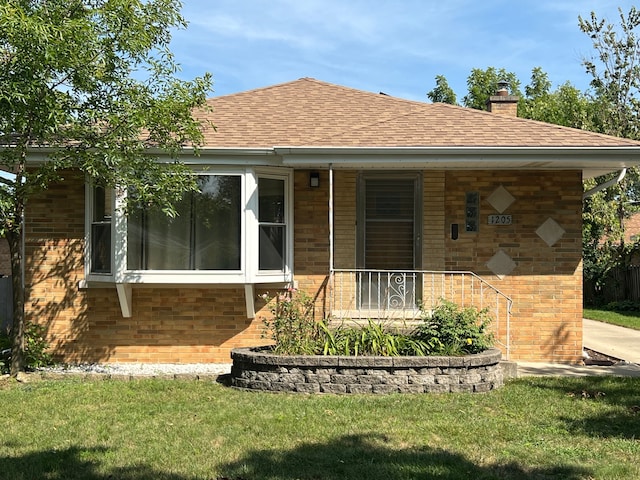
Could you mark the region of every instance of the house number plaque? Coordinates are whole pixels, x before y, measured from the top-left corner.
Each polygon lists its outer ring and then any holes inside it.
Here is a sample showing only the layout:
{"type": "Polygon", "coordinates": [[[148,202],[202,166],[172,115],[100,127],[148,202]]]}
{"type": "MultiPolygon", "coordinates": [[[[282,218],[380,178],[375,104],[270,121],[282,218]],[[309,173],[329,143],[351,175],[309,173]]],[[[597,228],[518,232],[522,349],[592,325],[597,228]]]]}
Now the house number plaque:
{"type": "Polygon", "coordinates": [[[488,224],[491,225],[511,225],[512,223],[512,215],[489,215],[488,218],[488,224]]]}

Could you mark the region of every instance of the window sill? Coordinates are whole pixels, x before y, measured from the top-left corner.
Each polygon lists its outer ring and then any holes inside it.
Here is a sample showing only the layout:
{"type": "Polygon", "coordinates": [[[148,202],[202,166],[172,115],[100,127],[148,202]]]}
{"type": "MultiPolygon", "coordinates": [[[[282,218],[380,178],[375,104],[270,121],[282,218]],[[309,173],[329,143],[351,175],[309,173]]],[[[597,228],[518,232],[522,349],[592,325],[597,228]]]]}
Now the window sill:
{"type": "Polygon", "coordinates": [[[203,286],[235,286],[247,284],[271,284],[290,283],[293,276],[289,273],[277,272],[265,274],[247,275],[235,272],[227,274],[202,272],[146,272],[130,271],[118,276],[110,275],[99,275],[91,274],[78,282],[78,289],[110,287],[116,284],[149,285],[175,287],[192,285],[203,286]]]}

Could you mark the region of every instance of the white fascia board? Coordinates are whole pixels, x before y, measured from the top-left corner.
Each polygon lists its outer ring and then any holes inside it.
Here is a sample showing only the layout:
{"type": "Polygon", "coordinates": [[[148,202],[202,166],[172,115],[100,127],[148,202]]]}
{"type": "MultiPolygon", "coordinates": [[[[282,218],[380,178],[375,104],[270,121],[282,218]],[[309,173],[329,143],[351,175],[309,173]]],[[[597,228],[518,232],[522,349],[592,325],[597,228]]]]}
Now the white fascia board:
{"type": "Polygon", "coordinates": [[[186,165],[217,165],[251,167],[261,166],[264,167],[282,167],[282,159],[274,152],[273,148],[200,148],[196,154],[193,150],[183,150],[179,158],[180,161],[186,165]]]}
{"type": "Polygon", "coordinates": [[[391,147],[340,147],[276,146],[272,150],[279,155],[351,155],[355,154],[370,155],[443,155],[447,156],[456,155],[464,156],[501,155],[534,155],[538,156],[553,155],[581,155],[585,154],[614,155],[624,154],[634,156],[640,156],[640,146],[600,147],[575,146],[559,147],[546,147],[512,146],[503,147],[495,146],[465,146],[443,147],[439,146],[391,147]]]}
{"type": "Polygon", "coordinates": [[[289,167],[320,168],[330,165],[334,168],[384,168],[401,169],[405,168],[460,169],[510,169],[543,170],[555,169],[562,170],[576,169],[583,170],[604,170],[609,171],[640,165],[640,147],[548,147],[544,148],[524,147],[368,147],[345,148],[341,147],[275,147],[274,151],[282,157],[282,164],[289,167]]]}
{"type": "MultiPolygon", "coordinates": [[[[195,149],[191,147],[184,148],[181,153],[184,154],[194,154],[202,156],[204,155],[229,156],[249,156],[253,157],[258,156],[271,156],[276,155],[274,148],[270,147],[209,147],[203,146],[195,149]]],[[[164,152],[158,150],[155,154],[160,154],[164,152]]]]}
{"type": "MultiPolygon", "coordinates": [[[[187,165],[210,164],[277,166],[281,166],[281,159],[275,152],[273,148],[257,147],[235,148],[214,147],[216,148],[203,147],[195,149],[191,147],[185,147],[180,152],[177,157],[173,157],[163,150],[157,149],[147,149],[145,153],[154,158],[159,162],[168,163],[178,160],[187,165]]],[[[27,161],[31,164],[40,164],[49,160],[49,154],[56,150],[50,147],[30,147],[27,161]]]]}
{"type": "MultiPolygon", "coordinates": [[[[189,166],[203,166],[212,165],[221,166],[254,167],[258,166],[265,167],[282,167],[282,158],[275,154],[273,148],[201,148],[196,152],[192,149],[184,149],[179,155],[178,160],[182,163],[189,166]]],[[[158,160],[169,162],[175,160],[165,154],[157,153],[158,160]]]]}

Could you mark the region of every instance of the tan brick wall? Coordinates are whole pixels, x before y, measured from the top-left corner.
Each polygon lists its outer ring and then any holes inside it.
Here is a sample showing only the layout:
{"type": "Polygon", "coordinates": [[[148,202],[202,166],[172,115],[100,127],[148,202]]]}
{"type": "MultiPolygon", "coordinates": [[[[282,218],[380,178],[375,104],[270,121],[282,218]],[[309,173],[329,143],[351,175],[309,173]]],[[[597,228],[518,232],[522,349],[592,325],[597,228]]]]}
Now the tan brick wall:
{"type": "Polygon", "coordinates": [[[166,363],[226,363],[230,361],[231,348],[261,344],[261,322],[246,318],[244,288],[144,288],[133,288],[133,314],[131,318],[122,318],[115,289],[105,288],[94,288],[86,291],[86,312],[65,325],[66,335],[61,332],[54,336],[56,345],[69,361],[153,362],[166,363]]]}
{"type": "Polygon", "coordinates": [[[357,173],[353,171],[345,171],[339,170],[334,173],[334,264],[335,268],[344,269],[351,269],[356,267],[356,190],[357,173]]]}
{"type": "Polygon", "coordinates": [[[84,270],[82,257],[84,246],[84,184],[79,174],[67,173],[64,181],[51,186],[47,191],[31,199],[27,205],[25,227],[25,302],[26,320],[36,322],[47,326],[54,345],[62,338],[67,338],[70,334],[70,327],[86,315],[86,306],[84,302],[84,293],[78,291],[77,284],[83,277],[84,270]]]}
{"type": "MultiPolygon", "coordinates": [[[[582,314],[581,251],[581,180],[579,172],[448,172],[423,171],[423,269],[471,270],[481,275],[514,300],[511,328],[511,353],[513,359],[573,362],[580,358],[582,314]],[[495,212],[485,200],[499,184],[508,189],[517,200],[505,213],[513,215],[513,226],[487,226],[486,216],[495,212]],[[466,191],[479,191],[481,200],[479,233],[464,233],[464,195],[466,191]],[[501,280],[487,270],[486,263],[499,248],[514,258],[518,268],[501,280]],[[554,247],[548,247],[534,232],[550,216],[567,231],[554,247]],[[451,240],[450,223],[460,223],[459,240],[451,240]]],[[[48,325],[55,352],[69,361],[228,362],[230,349],[239,346],[263,344],[262,332],[263,302],[257,301],[258,316],[254,319],[246,319],[244,291],[243,287],[181,288],[136,287],[133,291],[133,318],[122,318],[114,287],[78,290],[77,283],[83,276],[84,220],[84,186],[81,176],[71,176],[32,201],[28,209],[26,253],[27,257],[27,311],[29,319],[48,325]]],[[[325,289],[329,266],[328,191],[329,181],[328,172],[322,170],[319,189],[308,187],[308,171],[297,171],[295,175],[295,277],[299,288],[317,296],[316,314],[327,312],[325,289]]],[[[356,171],[335,171],[335,265],[339,268],[355,267],[356,171]]]]}
{"type": "MultiPolygon", "coordinates": [[[[580,172],[487,172],[465,171],[455,172],[423,171],[423,270],[473,271],[514,300],[510,322],[511,358],[537,361],[577,362],[581,357],[582,343],[582,294],[581,231],[582,185],[580,172]],[[513,226],[488,226],[487,215],[497,213],[485,199],[501,184],[517,199],[504,213],[513,215],[513,226]],[[480,224],[478,233],[465,233],[465,192],[480,192],[480,224]],[[518,265],[510,275],[500,280],[485,265],[498,250],[504,250],[518,265]],[[554,218],[567,232],[553,247],[549,247],[534,232],[548,218],[554,218]],[[458,240],[451,239],[451,226],[454,222],[460,226],[458,240]]],[[[355,268],[356,194],[357,171],[336,171],[335,176],[335,264],[337,268],[355,268]]],[[[506,338],[506,324],[500,324],[500,331],[506,338]]]]}
{"type": "Polygon", "coordinates": [[[422,268],[425,270],[433,270],[440,271],[445,269],[445,244],[443,232],[445,219],[445,211],[444,206],[445,202],[444,177],[444,172],[428,171],[423,173],[423,246],[422,268]]]}
{"type": "Polygon", "coordinates": [[[326,292],[329,270],[329,215],[328,211],[329,191],[329,171],[320,171],[320,186],[316,188],[309,187],[309,170],[295,171],[294,180],[295,199],[294,208],[294,253],[295,257],[294,264],[295,279],[299,289],[313,295],[316,300],[316,317],[322,318],[328,310],[326,292]]]}
{"type": "Polygon", "coordinates": [[[577,171],[557,172],[449,172],[446,176],[446,221],[445,230],[446,268],[453,270],[470,270],[480,275],[514,300],[511,322],[511,355],[513,359],[566,362],[576,362],[581,358],[582,342],[582,305],[581,220],[582,202],[581,173],[577,171]],[[497,213],[486,200],[501,184],[517,199],[504,213],[512,215],[513,224],[509,226],[490,226],[487,221],[488,215],[497,213]],[[480,221],[478,234],[464,232],[464,204],[466,191],[478,191],[480,195],[480,221]],[[486,264],[499,249],[509,255],[518,266],[502,280],[492,274],[486,264]],[[551,248],[535,233],[538,228],[548,218],[554,219],[567,233],[551,248]],[[450,226],[454,222],[461,226],[458,240],[451,240],[450,226]]]}

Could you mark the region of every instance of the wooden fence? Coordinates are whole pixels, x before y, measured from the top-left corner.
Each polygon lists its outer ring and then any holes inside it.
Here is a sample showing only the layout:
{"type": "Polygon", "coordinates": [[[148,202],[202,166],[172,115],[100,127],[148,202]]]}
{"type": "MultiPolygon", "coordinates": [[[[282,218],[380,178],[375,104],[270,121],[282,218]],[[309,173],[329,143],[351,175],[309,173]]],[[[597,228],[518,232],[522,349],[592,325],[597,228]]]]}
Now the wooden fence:
{"type": "Polygon", "coordinates": [[[5,276],[0,278],[0,332],[8,332],[12,326],[13,320],[12,286],[11,277],[5,276]]]}
{"type": "Polygon", "coordinates": [[[610,271],[605,280],[601,286],[596,286],[595,283],[585,280],[584,285],[584,300],[586,305],[600,305],[616,301],[623,301],[627,300],[631,301],[640,302],[640,264],[627,267],[619,267],[610,271]]]}

